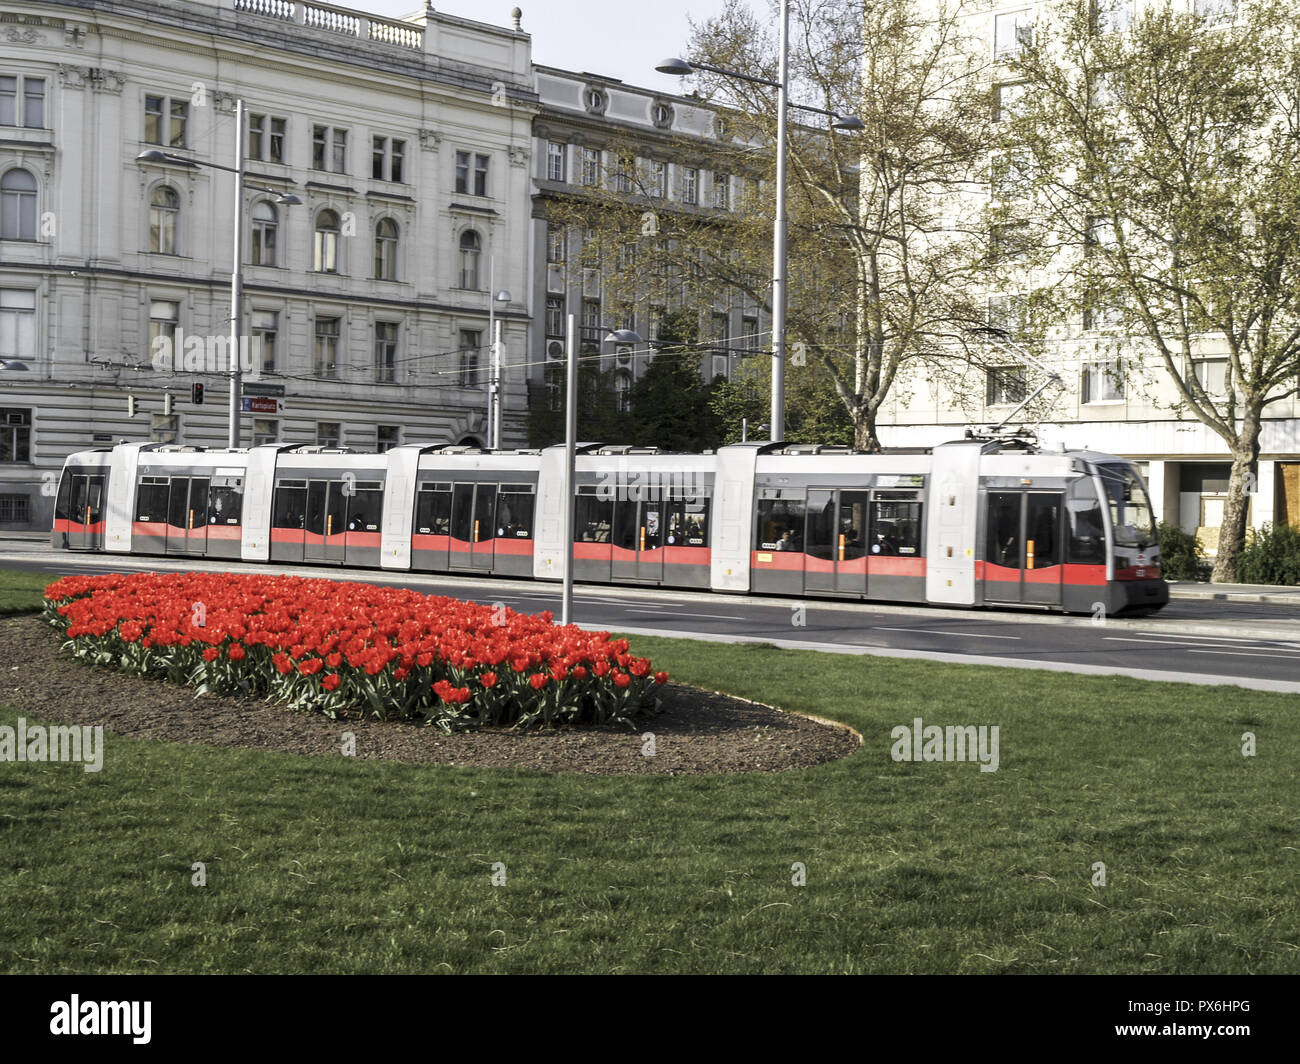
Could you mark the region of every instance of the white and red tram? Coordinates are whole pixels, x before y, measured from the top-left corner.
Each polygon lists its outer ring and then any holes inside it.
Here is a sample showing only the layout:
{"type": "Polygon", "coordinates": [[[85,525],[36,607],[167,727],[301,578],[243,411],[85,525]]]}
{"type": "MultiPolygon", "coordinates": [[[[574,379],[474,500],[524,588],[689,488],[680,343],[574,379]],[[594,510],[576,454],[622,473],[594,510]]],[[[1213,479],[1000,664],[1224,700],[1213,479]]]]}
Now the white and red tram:
{"type": "MultiPolygon", "coordinates": [[[[580,446],[576,464],[574,574],[579,581],[967,606],[1028,605],[1074,612],[1149,613],[1168,603],[1151,506],[1140,474],[1124,459],[1089,451],[1042,452],[1021,438],[961,440],[918,453],[866,454],[835,448],[765,443],[739,444],[698,456],[593,444],[580,446]]],[[[67,549],[556,579],[561,578],[564,448],[508,452],[408,445],[377,454],[276,444],[231,451],[126,442],[114,448],[75,453],[66,460],[58,493],[52,545],[67,549]]]]}

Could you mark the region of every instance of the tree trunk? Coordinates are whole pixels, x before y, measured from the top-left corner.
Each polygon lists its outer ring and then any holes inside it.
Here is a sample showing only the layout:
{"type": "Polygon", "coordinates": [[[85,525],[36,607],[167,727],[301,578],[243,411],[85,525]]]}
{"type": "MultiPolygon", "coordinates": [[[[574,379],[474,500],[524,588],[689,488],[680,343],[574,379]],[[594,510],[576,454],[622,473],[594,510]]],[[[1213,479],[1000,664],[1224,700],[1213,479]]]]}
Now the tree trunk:
{"type": "Polygon", "coordinates": [[[877,432],[876,419],[873,413],[865,408],[861,408],[854,414],[854,446],[856,450],[872,453],[880,453],[882,449],[877,432]]]}
{"type": "Polygon", "coordinates": [[[1254,493],[1256,486],[1261,424],[1259,407],[1254,404],[1248,404],[1244,415],[1242,428],[1232,452],[1232,462],[1227,497],[1219,535],[1218,550],[1211,578],[1214,583],[1231,583],[1236,581],[1237,558],[1249,526],[1250,495],[1254,493]]]}

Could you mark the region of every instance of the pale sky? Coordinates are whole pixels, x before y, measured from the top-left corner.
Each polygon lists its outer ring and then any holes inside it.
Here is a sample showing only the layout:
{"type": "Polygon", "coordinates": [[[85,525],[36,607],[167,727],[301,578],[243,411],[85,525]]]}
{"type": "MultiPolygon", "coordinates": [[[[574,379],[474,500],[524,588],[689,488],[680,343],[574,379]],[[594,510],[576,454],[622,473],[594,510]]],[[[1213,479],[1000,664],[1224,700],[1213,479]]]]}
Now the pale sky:
{"type": "MultiPolygon", "coordinates": [[[[675,93],[682,91],[681,78],[656,73],[655,64],[665,57],[684,54],[691,34],[687,15],[700,22],[721,12],[724,0],[642,0],[636,3],[584,0],[438,0],[432,5],[440,12],[507,27],[511,25],[511,9],[517,5],[523,12],[521,28],[531,35],[534,63],[611,76],[633,85],[675,93]]],[[[397,18],[422,9],[420,0],[334,0],[342,6],[397,18]]]]}

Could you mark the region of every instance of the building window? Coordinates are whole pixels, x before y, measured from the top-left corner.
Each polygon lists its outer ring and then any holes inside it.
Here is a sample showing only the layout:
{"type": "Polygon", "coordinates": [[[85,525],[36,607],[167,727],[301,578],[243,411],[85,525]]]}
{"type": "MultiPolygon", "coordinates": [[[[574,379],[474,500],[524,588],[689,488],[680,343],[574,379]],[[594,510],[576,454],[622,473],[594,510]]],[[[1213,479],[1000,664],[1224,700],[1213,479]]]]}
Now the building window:
{"type": "MultiPolygon", "coordinates": [[[[0,496],[0,523],[29,523],[31,519],[30,512],[30,500],[28,495],[4,494],[0,496]]],[[[3,448],[3,443],[0,443],[0,452],[3,448]]]]}
{"type": "Polygon", "coordinates": [[[347,173],[347,130],[323,125],[314,125],[313,130],[313,146],[312,169],[342,174],[347,173]]]}
{"type": "Polygon", "coordinates": [[[375,279],[397,280],[398,226],[393,220],[385,218],[377,223],[375,233],[375,279]]]}
{"type": "Polygon", "coordinates": [[[635,158],[625,155],[618,157],[613,176],[614,191],[619,194],[630,195],[634,187],[635,158]]]}
{"type": "Polygon", "coordinates": [[[247,155],[249,160],[277,163],[285,163],[286,118],[250,113],[248,117],[248,148],[247,155]]]}
{"type": "Polygon", "coordinates": [[[37,206],[37,183],[35,177],[24,169],[14,168],[5,173],[0,180],[0,239],[32,241],[36,240],[37,206]]]}
{"type": "Polygon", "coordinates": [[[730,186],[731,178],[729,174],[716,174],[713,184],[714,206],[722,210],[730,210],[731,199],[730,194],[730,186]]]}
{"type": "Polygon", "coordinates": [[[479,373],[479,360],[481,340],[481,332],[477,330],[459,330],[459,350],[458,385],[465,388],[476,387],[480,384],[479,373]]]}
{"type": "Polygon", "coordinates": [[[0,125],[33,128],[45,128],[45,79],[41,77],[19,76],[0,76],[0,125]]]}
{"type": "Polygon", "coordinates": [[[389,450],[400,445],[400,426],[394,425],[378,425],[376,429],[376,453],[384,453],[389,450]]]}
{"type": "Polygon", "coordinates": [[[179,322],[180,303],[175,301],[153,300],[150,305],[149,337],[150,343],[150,357],[160,352],[171,352],[174,360],[181,354],[175,350],[176,333],[179,322]]]}
{"type": "Polygon", "coordinates": [[[179,196],[175,190],[167,186],[158,186],[153,190],[150,203],[150,253],[177,255],[176,231],[180,205],[179,196]]]}
{"type": "Polygon", "coordinates": [[[31,461],[31,438],[32,410],[28,408],[5,408],[0,411],[0,449],[0,463],[26,463],[31,461]]]}
{"type": "Polygon", "coordinates": [[[22,359],[29,360],[35,358],[35,319],[36,291],[25,289],[0,289],[0,360],[22,359]]]}
{"type": "Polygon", "coordinates": [[[375,322],[375,348],[374,346],[376,381],[383,383],[394,383],[396,379],[396,370],[398,339],[398,324],[394,322],[375,322]]]}
{"type": "Polygon", "coordinates": [[[545,329],[547,337],[561,338],[565,336],[565,298],[561,296],[548,296],[546,300],[545,313],[545,329]]]}
{"type": "Polygon", "coordinates": [[[481,249],[481,239],[475,230],[466,230],[459,239],[460,263],[460,287],[465,290],[479,290],[479,284],[481,249]]]}
{"type": "Polygon", "coordinates": [[[594,87],[588,87],[584,92],[584,107],[591,114],[604,114],[608,101],[607,94],[601,89],[594,87]]]}
{"type": "Polygon", "coordinates": [[[547,150],[547,179],[556,182],[565,182],[565,162],[566,144],[549,140],[547,150]]]}
{"type": "Polygon", "coordinates": [[[591,148],[582,148],[582,162],[581,185],[592,187],[599,185],[600,167],[600,150],[591,148]]]}
{"type": "Polygon", "coordinates": [[[1083,403],[1093,403],[1123,400],[1125,396],[1121,363],[1117,361],[1086,363],[1083,368],[1081,392],[1083,403]]]}
{"type": "MultiPolygon", "coordinates": [[[[1131,25],[1134,17],[1134,0],[1093,0],[1094,25],[1097,31],[1102,33],[1126,31],[1131,25]]],[[[1197,0],[1198,13],[1201,6],[1201,0],[1197,0]]]]}
{"type": "Polygon", "coordinates": [[[1033,46],[1033,13],[1030,9],[995,15],[995,59],[1001,60],[1015,57],[1023,48],[1033,46]]]}
{"type": "Polygon", "coordinates": [[[1008,122],[1016,116],[1016,108],[1023,102],[1027,87],[1021,83],[1015,84],[1001,84],[994,87],[994,121],[999,122],[1008,122]]]}
{"type": "Polygon", "coordinates": [[[258,446],[277,443],[279,439],[279,422],[275,419],[254,418],[252,428],[252,446],[258,446]]]}
{"type": "Polygon", "coordinates": [[[652,109],[652,120],[654,125],[658,128],[665,129],[671,127],[674,116],[674,112],[672,106],[665,102],[660,101],[653,104],[652,109]]]}
{"type": "Polygon", "coordinates": [[[251,312],[251,336],[255,352],[260,350],[262,373],[276,373],[277,366],[278,312],[257,310],[251,312]]]}
{"type": "Polygon", "coordinates": [[[652,198],[661,199],[665,197],[667,188],[667,167],[664,161],[652,160],[649,165],[649,193],[652,198]]]}
{"type": "Polygon", "coordinates": [[[1227,359],[1200,359],[1192,362],[1192,375],[1206,394],[1212,397],[1223,397],[1227,395],[1231,385],[1231,371],[1227,359]]]}
{"type": "Polygon", "coordinates": [[[338,360],[340,329],[340,318],[316,318],[314,333],[314,372],[317,377],[337,379],[338,375],[338,360]]]}
{"type": "Polygon", "coordinates": [[[1025,331],[1028,320],[1028,310],[1026,298],[1020,294],[987,296],[988,325],[1005,332],[1013,338],[1025,331]]]}
{"type": "Polygon", "coordinates": [[[403,182],[405,147],[405,140],[377,136],[373,137],[372,163],[372,179],[399,183],[403,182]]]}
{"type": "Polygon", "coordinates": [[[1023,402],[1027,394],[1024,369],[1020,366],[990,367],[986,372],[986,406],[1006,405],[1015,405],[1023,402]]]}
{"type": "Polygon", "coordinates": [[[456,156],[455,193],[483,197],[488,196],[489,155],[458,150],[456,156]]]}
{"type": "Polygon", "coordinates": [[[339,448],[341,435],[340,428],[340,423],[328,422],[317,422],[316,445],[327,448],[339,448]]]}
{"type": "Polygon", "coordinates": [[[665,306],[657,305],[650,305],[647,317],[647,327],[648,333],[647,340],[660,340],[662,325],[666,312],[665,306]]]}
{"type": "Polygon", "coordinates": [[[1028,152],[1018,150],[999,153],[994,156],[991,163],[991,190],[994,197],[1004,202],[1025,200],[1030,198],[1033,172],[1032,159],[1028,152]]]}
{"type": "Polygon", "coordinates": [[[739,338],[742,350],[747,353],[757,353],[760,349],[760,340],[758,324],[758,319],[754,317],[744,317],[742,321],[742,334],[739,338]]]}
{"type": "Polygon", "coordinates": [[[695,205],[698,201],[698,184],[699,176],[697,168],[682,168],[681,188],[682,192],[682,202],[689,205],[695,205]]]}
{"type": "Polygon", "coordinates": [[[993,226],[990,235],[990,262],[1003,264],[1021,262],[1027,260],[1030,243],[1028,223],[1018,222],[993,226]]]}
{"type": "Polygon", "coordinates": [[[274,205],[265,200],[259,200],[253,206],[251,214],[252,222],[251,256],[250,260],[253,265],[270,266],[277,265],[278,214],[274,205]]]}
{"type": "Polygon", "coordinates": [[[584,299],[581,314],[581,338],[584,345],[595,345],[597,349],[603,337],[601,326],[601,305],[599,299],[584,299]]]}
{"type": "Polygon", "coordinates": [[[562,229],[549,229],[547,236],[547,262],[553,264],[563,264],[566,260],[567,251],[566,244],[566,232],[562,229]]]}
{"type": "Polygon", "coordinates": [[[1227,24],[1235,21],[1237,12],[1237,0],[1195,0],[1195,13],[1198,18],[1213,26],[1227,24]]]}
{"type": "Polygon", "coordinates": [[[158,96],[145,96],[145,142],[173,148],[184,148],[186,144],[186,129],[188,118],[189,104],[187,100],[158,96]]]}
{"type": "Polygon", "coordinates": [[[340,220],[338,214],[332,210],[327,209],[321,211],[317,216],[314,234],[313,257],[313,271],[335,273],[339,270],[338,256],[340,229],[340,220]]]}
{"type": "Polygon", "coordinates": [[[617,411],[621,413],[628,413],[631,407],[632,376],[628,370],[619,369],[614,378],[615,393],[615,406],[617,411]]]}

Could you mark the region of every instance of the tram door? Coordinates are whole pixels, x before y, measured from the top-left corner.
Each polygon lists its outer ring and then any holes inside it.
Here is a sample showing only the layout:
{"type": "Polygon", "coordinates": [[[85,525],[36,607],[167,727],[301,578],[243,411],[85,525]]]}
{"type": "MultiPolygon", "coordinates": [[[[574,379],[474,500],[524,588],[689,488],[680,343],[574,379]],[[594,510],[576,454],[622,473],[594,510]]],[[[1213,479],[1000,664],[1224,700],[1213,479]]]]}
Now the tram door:
{"type": "Polygon", "coordinates": [[[497,484],[471,484],[459,483],[454,485],[452,502],[450,564],[452,568],[489,569],[493,567],[497,484]]]}
{"type": "Polygon", "coordinates": [[[166,552],[171,553],[206,553],[209,482],[208,478],[173,477],[170,481],[168,502],[166,552]]]}
{"type": "Polygon", "coordinates": [[[990,491],[986,503],[986,541],[984,575],[984,597],[986,601],[1031,604],[1060,605],[1063,570],[1062,535],[1063,494],[1040,492],[1004,492],[990,491]]]}
{"type": "Polygon", "coordinates": [[[865,595],[867,588],[867,568],[866,553],[863,545],[866,532],[869,493],[865,491],[842,491],[810,489],[807,495],[806,527],[804,540],[805,562],[805,590],[865,595]]]}
{"type": "Polygon", "coordinates": [[[663,539],[668,505],[666,500],[656,498],[651,500],[618,500],[615,505],[613,542],[612,581],[617,582],[626,580],[663,582],[664,574],[663,539]]]}
{"type": "Polygon", "coordinates": [[[349,483],[341,480],[312,480],[308,482],[304,545],[304,560],[308,562],[331,562],[341,564],[344,560],[346,544],[347,492],[354,490],[349,483]]]}
{"type": "Polygon", "coordinates": [[[68,538],[68,547],[76,549],[102,549],[104,536],[104,502],[105,476],[101,474],[89,475],[74,475],[72,479],[72,496],[69,517],[72,523],[68,538]]]}

